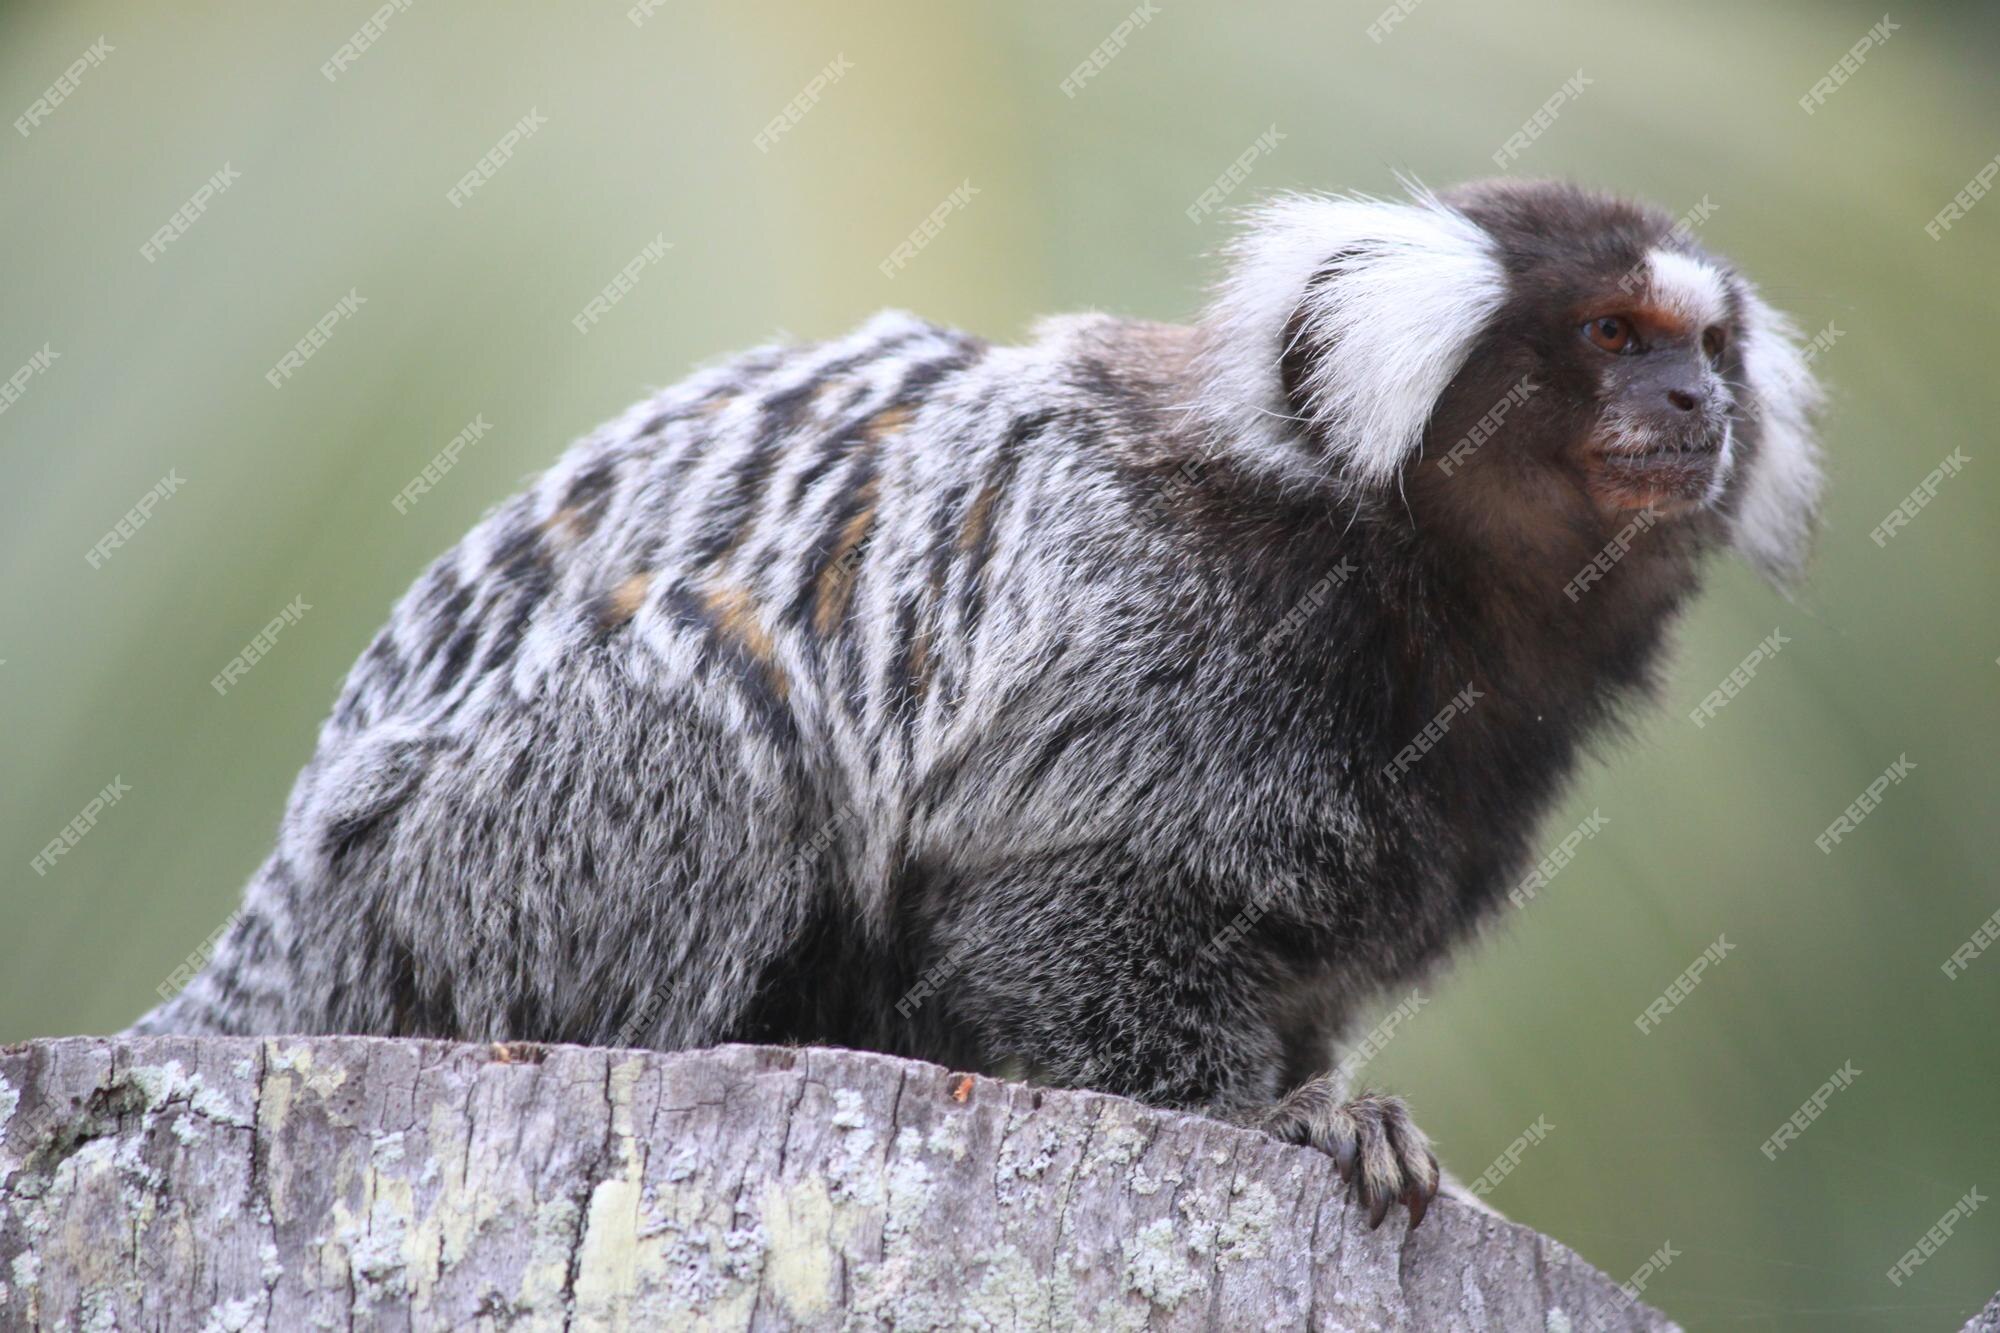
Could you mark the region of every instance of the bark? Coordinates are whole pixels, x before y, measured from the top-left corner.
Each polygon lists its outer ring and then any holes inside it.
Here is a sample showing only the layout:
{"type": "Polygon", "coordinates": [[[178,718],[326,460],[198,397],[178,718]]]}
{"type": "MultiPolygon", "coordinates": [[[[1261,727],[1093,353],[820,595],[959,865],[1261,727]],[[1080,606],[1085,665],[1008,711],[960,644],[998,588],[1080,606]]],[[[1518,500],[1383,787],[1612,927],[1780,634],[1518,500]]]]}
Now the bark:
{"type": "Polygon", "coordinates": [[[1169,1329],[1665,1329],[1673,1326],[1552,1239],[1443,1197],[1414,1234],[1393,1219],[1371,1233],[1325,1156],[1214,1122],[1096,1094],[1040,1090],[864,1052],[740,1047],[677,1054],[351,1038],[158,1038],[42,1040],[0,1050],[0,1327],[91,1329],[540,1328],[1169,1329]]]}

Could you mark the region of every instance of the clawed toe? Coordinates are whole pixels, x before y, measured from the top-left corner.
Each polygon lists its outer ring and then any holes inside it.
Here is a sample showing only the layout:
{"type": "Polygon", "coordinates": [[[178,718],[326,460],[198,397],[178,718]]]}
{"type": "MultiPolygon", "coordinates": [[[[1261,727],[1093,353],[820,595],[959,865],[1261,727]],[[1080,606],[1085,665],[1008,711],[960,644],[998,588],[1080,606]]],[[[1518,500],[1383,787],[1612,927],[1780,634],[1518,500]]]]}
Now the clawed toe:
{"type": "Polygon", "coordinates": [[[1341,1180],[1352,1187],[1357,1203],[1367,1209],[1371,1229],[1381,1226],[1393,1204],[1401,1202],[1407,1210],[1411,1229],[1420,1224],[1439,1188],[1440,1170],[1425,1135],[1417,1128],[1401,1098],[1369,1094],[1344,1102],[1334,1102],[1316,1082],[1298,1089],[1275,1108],[1264,1125],[1267,1131],[1288,1141],[1316,1147],[1332,1156],[1341,1180]]]}
{"type": "Polygon", "coordinates": [[[1404,1193],[1403,1200],[1409,1214],[1409,1225],[1412,1230],[1420,1224],[1428,1208],[1429,1201],[1434,1196],[1436,1189],[1435,1182],[1427,1189],[1414,1180],[1404,1193]]]}

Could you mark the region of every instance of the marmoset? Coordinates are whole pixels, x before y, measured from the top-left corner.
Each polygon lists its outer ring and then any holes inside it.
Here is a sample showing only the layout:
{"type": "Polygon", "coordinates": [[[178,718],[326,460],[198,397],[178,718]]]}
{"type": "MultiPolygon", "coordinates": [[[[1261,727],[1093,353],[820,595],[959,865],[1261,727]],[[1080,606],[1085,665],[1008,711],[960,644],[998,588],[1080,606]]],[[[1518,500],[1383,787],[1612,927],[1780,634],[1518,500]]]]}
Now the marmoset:
{"type": "Polygon", "coordinates": [[[1330,1152],[1376,1225],[1396,1200],[1419,1222],[1440,1178],[1436,1159],[1399,1098],[1347,1095],[1332,1074],[1338,1044],[1368,1003],[1425,972],[1502,902],[1582,750],[1653,686],[1663,640],[1714,550],[1731,546],[1784,585],[1800,574],[1822,485],[1812,429],[1818,395],[1792,328],[1741,275],[1655,209],[1565,184],[1501,180],[1399,199],[1287,196],[1249,210],[1210,305],[1187,327],[1093,314],[1048,319],[1012,348],[887,312],[837,342],[767,347],[694,375],[584,439],[423,574],[355,665],[291,795],[276,842],[209,967],[133,1032],[342,1033],[688,1048],[733,1041],[859,1046],[1211,1114],[1330,1152]]]}

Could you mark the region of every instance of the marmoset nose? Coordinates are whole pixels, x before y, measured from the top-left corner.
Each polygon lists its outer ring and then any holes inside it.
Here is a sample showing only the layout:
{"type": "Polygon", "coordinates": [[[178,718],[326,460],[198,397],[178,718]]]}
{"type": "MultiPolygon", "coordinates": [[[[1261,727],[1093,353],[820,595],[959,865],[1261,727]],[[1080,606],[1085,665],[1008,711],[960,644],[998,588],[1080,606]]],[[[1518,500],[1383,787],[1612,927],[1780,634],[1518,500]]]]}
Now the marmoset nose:
{"type": "Polygon", "coordinates": [[[1696,395],[1686,390],[1678,388],[1668,389],[1666,395],[1669,402],[1677,409],[1683,412],[1692,412],[1697,406],[1698,401],[1696,395]]]}

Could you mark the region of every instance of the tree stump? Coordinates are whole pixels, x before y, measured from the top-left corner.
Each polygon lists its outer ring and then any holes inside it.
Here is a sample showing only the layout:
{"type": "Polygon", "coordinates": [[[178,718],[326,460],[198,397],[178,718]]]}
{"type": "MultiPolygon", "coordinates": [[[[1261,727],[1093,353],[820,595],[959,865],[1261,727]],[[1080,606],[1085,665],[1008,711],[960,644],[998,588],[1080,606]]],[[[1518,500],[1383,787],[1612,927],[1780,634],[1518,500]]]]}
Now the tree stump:
{"type": "Polygon", "coordinates": [[[866,1052],[736,1046],[686,1053],[336,1037],[255,1039],[151,1037],[42,1040],[0,1049],[0,1328],[229,1330],[338,1328],[1656,1330],[1674,1327],[1553,1239],[1443,1197],[1414,1233],[1398,1211],[1372,1232],[1325,1156],[1216,1122],[1099,1094],[1036,1089],[866,1052]]]}

